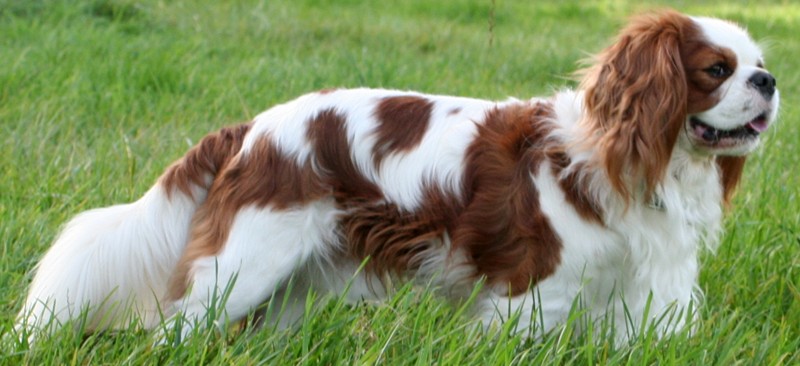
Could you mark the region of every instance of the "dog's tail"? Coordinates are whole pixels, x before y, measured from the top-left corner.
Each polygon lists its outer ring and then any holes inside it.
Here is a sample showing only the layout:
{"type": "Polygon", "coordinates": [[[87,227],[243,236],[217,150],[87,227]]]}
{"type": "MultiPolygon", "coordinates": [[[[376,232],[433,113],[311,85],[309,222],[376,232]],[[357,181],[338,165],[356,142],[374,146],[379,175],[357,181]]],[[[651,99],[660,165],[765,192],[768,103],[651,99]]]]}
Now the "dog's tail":
{"type": "Polygon", "coordinates": [[[128,326],[136,318],[148,329],[159,323],[168,305],[163,303],[167,293],[169,280],[187,242],[194,213],[203,202],[216,175],[240,149],[251,124],[243,124],[210,134],[167,170],[143,197],[132,203],[90,210],[80,214],[68,223],[38,265],[25,303],[17,318],[16,329],[20,338],[31,340],[36,333],[51,331],[61,327],[65,321],[77,319],[85,313],[85,322],[74,323],[88,331],[128,326]]]}

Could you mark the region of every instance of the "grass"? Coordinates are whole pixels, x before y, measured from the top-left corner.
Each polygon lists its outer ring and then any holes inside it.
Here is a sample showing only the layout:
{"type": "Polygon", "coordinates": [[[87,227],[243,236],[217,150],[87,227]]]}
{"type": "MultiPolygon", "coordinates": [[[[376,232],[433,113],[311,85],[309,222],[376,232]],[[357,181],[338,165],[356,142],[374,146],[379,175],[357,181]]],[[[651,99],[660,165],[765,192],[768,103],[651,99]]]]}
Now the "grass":
{"type": "Polygon", "coordinates": [[[800,363],[800,237],[798,87],[800,39],[796,37],[800,6],[788,1],[673,1],[647,7],[631,0],[539,2],[500,0],[402,1],[267,0],[220,1],[98,0],[0,0],[0,245],[0,333],[9,332],[30,280],[30,271],[66,219],[85,209],[136,199],[155,181],[165,167],[209,131],[250,118],[273,104],[325,87],[374,86],[497,99],[549,94],[555,89],[574,84],[568,78],[577,61],[605,46],[630,13],[666,5],[685,12],[723,17],[741,22],[766,45],[768,66],[777,77],[783,99],[780,124],[769,132],[765,146],[751,158],[743,184],[726,221],[726,234],[717,254],[703,254],[701,281],[706,297],[700,310],[702,321],[693,337],[682,334],[659,340],[645,336],[623,347],[614,347],[610,340],[568,336],[572,328],[535,343],[509,335],[506,329],[482,332],[468,314],[421,290],[404,288],[387,304],[347,306],[332,298],[322,307],[309,309],[302,326],[293,331],[208,331],[172,347],[152,347],[152,333],[134,330],[84,337],[65,329],[32,349],[2,349],[0,364],[421,364],[721,364],[786,365],[800,363]]]}

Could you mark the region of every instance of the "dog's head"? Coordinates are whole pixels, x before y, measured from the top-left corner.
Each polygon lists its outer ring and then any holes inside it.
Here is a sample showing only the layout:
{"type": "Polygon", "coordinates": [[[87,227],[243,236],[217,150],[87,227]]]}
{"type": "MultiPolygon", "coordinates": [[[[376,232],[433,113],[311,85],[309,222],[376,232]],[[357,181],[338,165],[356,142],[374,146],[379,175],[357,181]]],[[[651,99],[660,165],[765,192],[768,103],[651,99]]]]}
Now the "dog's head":
{"type": "Polygon", "coordinates": [[[744,30],[728,22],[709,18],[692,18],[702,31],[703,38],[709,43],[698,47],[686,55],[685,69],[690,92],[688,100],[688,118],[685,123],[686,139],[682,147],[698,153],[728,156],[744,156],[758,146],[760,134],[765,131],[776,116],[779,100],[775,79],[765,68],[761,51],[744,30]]]}
{"type": "Polygon", "coordinates": [[[585,92],[585,115],[583,122],[592,133],[590,137],[615,189],[624,194],[631,193],[625,177],[634,177],[644,181],[647,193],[652,192],[663,177],[675,149],[680,149],[695,157],[716,159],[721,168],[727,196],[739,178],[745,155],[757,147],[761,135],[775,119],[779,102],[776,80],[765,68],[761,50],[743,29],[730,22],[709,18],[693,18],[671,11],[637,17],[622,31],[616,43],[599,54],[584,72],[581,87],[585,92]]]}

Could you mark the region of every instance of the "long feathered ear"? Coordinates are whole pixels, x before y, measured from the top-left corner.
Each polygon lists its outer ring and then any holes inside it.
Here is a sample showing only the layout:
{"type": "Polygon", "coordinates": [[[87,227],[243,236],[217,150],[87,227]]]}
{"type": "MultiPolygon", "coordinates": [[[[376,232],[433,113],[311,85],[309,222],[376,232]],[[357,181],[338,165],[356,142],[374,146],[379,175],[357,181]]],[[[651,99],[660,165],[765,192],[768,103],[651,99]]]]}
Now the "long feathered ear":
{"type": "Polygon", "coordinates": [[[681,53],[681,45],[684,33],[693,23],[687,16],[671,11],[637,17],[622,31],[617,42],[596,56],[591,66],[579,73],[583,76],[580,88],[585,91],[584,118],[581,123],[585,123],[590,133],[587,140],[598,153],[598,163],[604,167],[614,189],[628,199],[635,189],[643,184],[645,198],[649,199],[658,183],[662,180],[679,133],[687,117],[687,106],[688,88],[681,53]]]}

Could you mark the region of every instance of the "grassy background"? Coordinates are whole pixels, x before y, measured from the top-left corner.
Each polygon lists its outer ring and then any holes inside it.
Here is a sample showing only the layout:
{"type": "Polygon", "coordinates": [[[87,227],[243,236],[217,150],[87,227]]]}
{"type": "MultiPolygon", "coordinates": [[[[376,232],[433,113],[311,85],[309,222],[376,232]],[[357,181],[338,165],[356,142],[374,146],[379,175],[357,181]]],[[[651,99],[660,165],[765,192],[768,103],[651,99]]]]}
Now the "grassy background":
{"type": "Polygon", "coordinates": [[[482,335],[468,317],[424,292],[405,289],[386,305],[349,307],[332,300],[326,307],[311,309],[302,326],[292,333],[267,329],[248,335],[208,332],[176,347],[151,347],[151,335],[138,330],[83,338],[66,329],[34,349],[2,349],[0,364],[261,364],[534,364],[543,362],[570,364],[800,364],[800,241],[798,89],[800,6],[788,1],[674,1],[644,6],[635,1],[579,1],[544,2],[500,0],[396,1],[321,0],[241,1],[187,0],[100,0],[90,1],[0,0],[0,268],[0,332],[9,332],[30,280],[29,272],[65,220],[84,209],[137,199],[167,166],[210,130],[248,119],[269,106],[312,90],[328,87],[375,86],[489,98],[542,96],[566,85],[577,60],[605,46],[629,14],[666,5],[688,13],[729,18],[743,23],[767,48],[767,65],[777,78],[783,99],[780,123],[767,134],[766,145],[751,160],[741,189],[726,222],[727,233],[716,255],[704,255],[701,285],[707,295],[701,311],[703,320],[694,338],[681,334],[660,341],[645,337],[617,350],[607,340],[570,339],[569,330],[532,345],[501,330],[482,335]]]}

